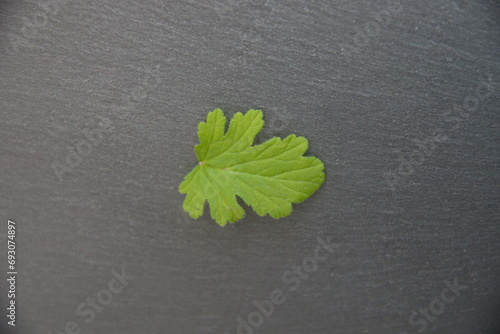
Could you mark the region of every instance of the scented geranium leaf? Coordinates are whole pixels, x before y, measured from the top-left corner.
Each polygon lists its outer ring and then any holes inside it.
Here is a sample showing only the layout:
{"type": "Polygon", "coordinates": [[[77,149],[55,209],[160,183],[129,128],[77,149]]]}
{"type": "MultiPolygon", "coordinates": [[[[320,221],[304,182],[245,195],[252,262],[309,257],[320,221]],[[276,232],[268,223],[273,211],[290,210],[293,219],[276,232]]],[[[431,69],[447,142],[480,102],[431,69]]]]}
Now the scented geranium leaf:
{"type": "Polygon", "coordinates": [[[309,146],[306,138],[290,135],[284,139],[275,137],[259,145],[252,146],[255,137],[264,125],[263,116],[261,110],[251,110],[244,114],[236,112],[225,133],[226,119],[220,108],[208,113],[207,121],[199,124],[198,133],[200,144],[195,146],[195,150],[199,163],[184,179],[179,188],[181,194],[187,194],[183,206],[193,219],[200,217],[203,213],[205,202],[208,201],[212,218],[221,226],[234,222],[244,217],[245,213],[235,197],[238,196],[258,214],[262,216],[268,214],[274,218],[287,217],[292,211],[292,203],[301,203],[319,188],[324,181],[323,163],[317,158],[303,156],[309,146]]]}

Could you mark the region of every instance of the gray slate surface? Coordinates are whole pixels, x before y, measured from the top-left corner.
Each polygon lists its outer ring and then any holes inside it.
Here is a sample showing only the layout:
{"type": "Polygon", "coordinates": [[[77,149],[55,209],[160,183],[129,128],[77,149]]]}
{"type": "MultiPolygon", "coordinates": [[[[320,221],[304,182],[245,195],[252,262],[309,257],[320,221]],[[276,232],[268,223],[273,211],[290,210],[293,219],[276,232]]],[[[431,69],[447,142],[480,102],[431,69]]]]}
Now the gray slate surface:
{"type": "MultiPolygon", "coordinates": [[[[482,0],[368,1],[241,1],[72,1],[66,0],[18,1],[0,1],[1,215],[2,219],[1,252],[6,257],[7,218],[17,222],[17,327],[6,325],[7,288],[5,281],[0,285],[3,333],[61,333],[121,333],[238,333],[237,317],[254,319],[253,333],[356,333],[498,333],[500,327],[499,162],[498,99],[499,79],[499,2],[482,0]],[[182,178],[195,164],[196,126],[216,106],[230,115],[253,108],[263,109],[266,123],[258,141],[293,133],[306,136],[311,144],[308,153],[325,161],[327,178],[324,186],[283,220],[260,217],[247,208],[246,219],[221,229],[207,214],[195,222],[181,212],[183,197],[176,190],[182,178]],[[282,275],[305,260],[308,269],[319,238],[333,242],[332,253],[293,291],[294,283],[283,281],[282,275]],[[261,324],[253,302],[268,299],[275,288],[284,291],[286,300],[261,324]],[[109,295],[109,282],[116,284],[114,271],[134,276],[121,291],[109,295]],[[88,313],[87,298],[97,298],[99,313],[78,315],[78,306],[88,313]],[[441,292],[456,279],[462,290],[441,292]],[[84,146],[88,132],[95,142],[84,146]]],[[[0,260],[2,273],[7,271],[6,258],[0,260]]]]}

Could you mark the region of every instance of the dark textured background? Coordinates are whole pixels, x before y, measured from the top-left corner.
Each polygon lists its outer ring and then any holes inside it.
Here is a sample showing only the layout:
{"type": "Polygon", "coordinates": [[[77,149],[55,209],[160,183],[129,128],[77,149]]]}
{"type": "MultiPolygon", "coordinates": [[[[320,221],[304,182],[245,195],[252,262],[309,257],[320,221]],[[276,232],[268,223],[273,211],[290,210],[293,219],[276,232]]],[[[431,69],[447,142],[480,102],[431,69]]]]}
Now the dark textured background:
{"type": "MultiPolygon", "coordinates": [[[[478,0],[372,1],[240,1],[73,1],[65,0],[17,1],[0,1],[1,215],[1,254],[6,257],[7,218],[17,223],[18,271],[18,324],[15,331],[5,324],[6,284],[1,282],[2,330],[7,333],[60,333],[69,321],[78,324],[81,333],[237,333],[237,316],[245,318],[256,309],[251,302],[265,300],[274,288],[286,291],[286,299],[253,333],[283,334],[294,333],[416,333],[425,325],[411,326],[409,316],[439,299],[447,279],[467,286],[443,312],[427,321],[425,333],[498,333],[500,314],[499,144],[498,117],[500,5],[495,1],[478,0]],[[247,218],[221,229],[207,214],[195,222],[181,212],[183,197],[176,190],[182,178],[195,164],[196,126],[216,106],[229,115],[252,108],[263,109],[266,123],[258,141],[294,133],[310,140],[309,154],[324,160],[327,178],[324,186],[283,220],[260,217],[247,209],[247,218]],[[89,323],[75,313],[79,304],[107,288],[113,271],[123,269],[135,278],[89,323]],[[335,252],[293,292],[282,280],[283,273],[313,254],[319,237],[335,242],[335,252]],[[103,139],[88,147],[83,145],[88,131],[103,139]],[[54,169],[72,165],[58,178],[54,169]],[[470,110],[459,108],[465,102],[470,110]]],[[[6,271],[6,258],[0,260],[2,273],[6,271]]]]}

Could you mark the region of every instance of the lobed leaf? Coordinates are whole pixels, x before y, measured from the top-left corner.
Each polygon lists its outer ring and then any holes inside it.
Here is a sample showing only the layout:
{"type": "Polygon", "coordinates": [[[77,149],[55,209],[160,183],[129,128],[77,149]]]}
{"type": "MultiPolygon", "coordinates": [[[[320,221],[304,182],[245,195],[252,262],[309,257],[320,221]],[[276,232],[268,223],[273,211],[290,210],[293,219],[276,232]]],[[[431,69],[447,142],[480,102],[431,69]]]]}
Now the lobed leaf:
{"type": "Polygon", "coordinates": [[[244,217],[245,213],[235,197],[238,196],[258,214],[262,216],[268,214],[274,218],[287,217],[292,211],[292,203],[300,203],[313,194],[324,182],[324,165],[318,158],[303,156],[308,147],[307,138],[291,135],[283,139],[275,137],[259,145],[252,146],[255,138],[264,125],[263,116],[261,110],[250,110],[245,114],[235,113],[225,133],[226,119],[221,109],[216,109],[208,114],[207,121],[199,123],[198,134],[200,143],[194,147],[199,163],[184,179],[179,188],[180,193],[187,195],[182,207],[196,220],[203,214],[205,202],[209,203],[211,216],[219,225],[224,226],[229,222],[234,222],[244,217]]]}

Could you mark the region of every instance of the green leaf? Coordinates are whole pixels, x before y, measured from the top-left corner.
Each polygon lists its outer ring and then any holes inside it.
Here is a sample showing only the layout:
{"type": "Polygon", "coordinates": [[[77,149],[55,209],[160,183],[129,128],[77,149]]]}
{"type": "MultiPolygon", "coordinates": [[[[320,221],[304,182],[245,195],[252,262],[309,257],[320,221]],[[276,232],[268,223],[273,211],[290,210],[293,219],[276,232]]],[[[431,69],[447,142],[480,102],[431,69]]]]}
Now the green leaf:
{"type": "Polygon", "coordinates": [[[292,203],[300,203],[313,194],[324,182],[324,164],[317,158],[303,156],[308,147],[308,139],[291,134],[284,139],[274,137],[259,145],[252,146],[255,137],[264,126],[263,115],[260,110],[249,110],[246,114],[236,113],[231,121],[227,132],[225,133],[226,119],[220,108],[208,113],[207,121],[199,123],[198,134],[200,144],[194,147],[199,163],[184,179],[179,188],[180,194],[187,194],[182,207],[196,220],[203,214],[205,201],[208,201],[212,218],[221,226],[225,226],[228,221],[232,223],[244,217],[245,212],[236,200],[237,195],[260,216],[268,214],[274,218],[287,217],[292,211],[292,203]]]}

